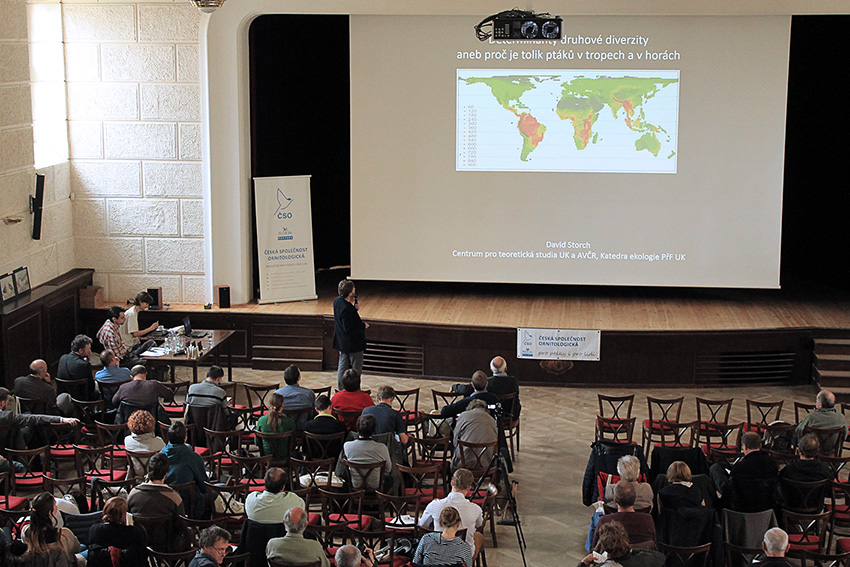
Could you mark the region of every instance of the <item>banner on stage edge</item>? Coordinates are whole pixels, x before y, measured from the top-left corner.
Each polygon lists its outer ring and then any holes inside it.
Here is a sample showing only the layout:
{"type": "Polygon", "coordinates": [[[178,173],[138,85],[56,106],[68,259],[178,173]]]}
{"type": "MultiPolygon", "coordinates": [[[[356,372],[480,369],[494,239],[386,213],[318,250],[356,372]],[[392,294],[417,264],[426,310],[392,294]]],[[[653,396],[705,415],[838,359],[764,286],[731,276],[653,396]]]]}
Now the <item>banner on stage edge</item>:
{"type": "Polygon", "coordinates": [[[574,330],[530,328],[517,328],[517,358],[552,360],[579,360],[596,361],[600,360],[601,330],[574,330]]]}
{"type": "Polygon", "coordinates": [[[267,303],[317,299],[316,293],[309,176],[254,178],[256,223],[257,227],[257,253],[259,265],[260,289],[259,303],[267,303]]]}

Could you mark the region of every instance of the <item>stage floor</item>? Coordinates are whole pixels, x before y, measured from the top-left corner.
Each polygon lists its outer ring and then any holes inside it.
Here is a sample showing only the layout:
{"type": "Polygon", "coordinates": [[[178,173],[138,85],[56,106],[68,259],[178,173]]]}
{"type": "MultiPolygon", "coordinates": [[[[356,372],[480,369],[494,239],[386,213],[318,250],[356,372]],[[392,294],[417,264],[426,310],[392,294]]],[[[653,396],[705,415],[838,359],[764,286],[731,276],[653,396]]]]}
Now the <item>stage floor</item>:
{"type": "MultiPolygon", "coordinates": [[[[360,281],[357,285],[361,316],[366,319],[469,326],[567,328],[636,331],[686,331],[797,328],[850,328],[850,298],[840,290],[818,289],[810,285],[789,287],[779,290],[747,290],[574,286],[389,282],[360,281]]],[[[336,284],[342,276],[337,272],[318,276],[318,300],[259,305],[255,303],[233,306],[229,311],[305,315],[332,315],[332,303],[336,295],[336,284]]],[[[200,304],[171,304],[171,309],[203,310],[200,304]]]]}

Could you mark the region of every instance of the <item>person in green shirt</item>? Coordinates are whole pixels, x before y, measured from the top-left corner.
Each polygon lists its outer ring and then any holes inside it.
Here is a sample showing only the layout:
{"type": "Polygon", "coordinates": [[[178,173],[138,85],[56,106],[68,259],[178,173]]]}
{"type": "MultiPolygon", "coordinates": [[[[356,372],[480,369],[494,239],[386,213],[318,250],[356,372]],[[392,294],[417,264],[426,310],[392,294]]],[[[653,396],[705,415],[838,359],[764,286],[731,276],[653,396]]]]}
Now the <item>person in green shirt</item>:
{"type": "MultiPolygon", "coordinates": [[[[294,421],[289,417],[283,413],[284,403],[284,399],[282,395],[277,393],[273,393],[270,398],[269,411],[266,415],[260,417],[257,423],[257,430],[263,433],[282,433],[295,430],[296,428],[294,421]]],[[[289,455],[289,443],[263,439],[263,454],[268,455],[272,455],[276,458],[287,458],[289,455]]]]}

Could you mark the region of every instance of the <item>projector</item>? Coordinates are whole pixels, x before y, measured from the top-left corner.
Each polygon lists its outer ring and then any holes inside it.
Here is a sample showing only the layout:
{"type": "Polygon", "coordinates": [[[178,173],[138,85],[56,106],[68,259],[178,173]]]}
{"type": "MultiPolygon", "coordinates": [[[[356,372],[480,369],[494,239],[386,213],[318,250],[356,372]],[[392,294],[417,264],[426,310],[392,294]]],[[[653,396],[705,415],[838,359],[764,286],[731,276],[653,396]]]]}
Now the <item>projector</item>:
{"type": "Polygon", "coordinates": [[[561,38],[562,19],[558,17],[496,17],[493,22],[493,38],[497,40],[556,40],[561,38]]]}

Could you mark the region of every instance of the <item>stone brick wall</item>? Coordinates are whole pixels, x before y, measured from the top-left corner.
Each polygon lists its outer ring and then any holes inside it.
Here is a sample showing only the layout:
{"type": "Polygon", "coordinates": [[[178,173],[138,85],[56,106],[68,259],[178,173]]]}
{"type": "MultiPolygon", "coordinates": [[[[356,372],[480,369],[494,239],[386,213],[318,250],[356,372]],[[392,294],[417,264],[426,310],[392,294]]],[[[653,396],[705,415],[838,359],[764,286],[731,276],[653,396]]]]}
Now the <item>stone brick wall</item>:
{"type": "Polygon", "coordinates": [[[25,0],[0,0],[0,217],[23,217],[23,222],[9,225],[0,222],[0,274],[9,272],[21,266],[28,266],[32,286],[38,285],[74,267],[75,253],[72,222],[72,204],[70,198],[68,163],[42,169],[41,173],[45,174],[45,204],[43,220],[42,239],[37,241],[31,240],[32,216],[29,212],[29,196],[35,193],[35,184],[31,92],[27,16],[27,4],[25,0]]]}
{"type": "Polygon", "coordinates": [[[93,3],[64,0],[63,5],[70,155],[70,187],[73,194],[73,232],[76,243],[76,266],[96,268],[95,282],[105,288],[105,298],[119,302],[150,286],[162,286],[164,302],[204,302],[203,212],[201,178],[199,61],[198,56],[200,13],[186,1],[93,3]]]}

